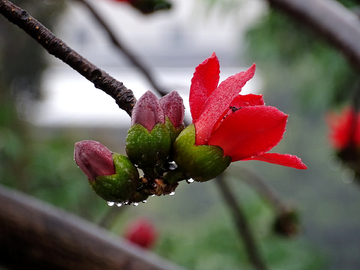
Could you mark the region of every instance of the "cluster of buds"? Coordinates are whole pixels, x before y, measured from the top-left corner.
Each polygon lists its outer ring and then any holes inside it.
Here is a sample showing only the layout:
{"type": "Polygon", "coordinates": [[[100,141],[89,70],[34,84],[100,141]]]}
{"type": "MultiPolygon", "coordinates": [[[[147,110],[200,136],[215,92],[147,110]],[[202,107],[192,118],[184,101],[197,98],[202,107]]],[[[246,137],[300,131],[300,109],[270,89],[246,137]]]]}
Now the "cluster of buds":
{"type": "Polygon", "coordinates": [[[218,85],[220,69],[217,57],[213,54],[196,68],[190,89],[190,108],[193,123],[185,128],[184,121],[184,108],[183,101],[179,94],[174,91],[159,99],[150,91],[146,92],[137,102],[133,109],[130,128],[126,140],[126,156],[112,152],[98,142],[84,141],[75,144],[75,161],[88,177],[90,184],[96,193],[106,200],[120,204],[138,203],[145,200],[152,195],[159,195],[173,194],[179,182],[183,180],[203,182],[214,178],[224,171],[233,162],[243,160],[258,160],[299,169],[306,169],[306,165],[296,156],[287,154],[267,153],[279,143],[284,134],[288,116],[274,107],[266,106],[261,95],[239,95],[242,88],[253,76],[255,72],[255,65],[244,71],[230,77],[218,85]]]}

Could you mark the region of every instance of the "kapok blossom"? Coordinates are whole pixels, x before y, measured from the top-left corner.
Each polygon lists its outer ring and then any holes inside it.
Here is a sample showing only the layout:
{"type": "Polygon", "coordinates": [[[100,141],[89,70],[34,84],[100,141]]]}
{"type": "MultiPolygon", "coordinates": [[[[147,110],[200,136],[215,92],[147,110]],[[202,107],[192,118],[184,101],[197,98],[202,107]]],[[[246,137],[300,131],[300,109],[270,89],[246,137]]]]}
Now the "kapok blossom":
{"type": "Polygon", "coordinates": [[[330,129],[330,140],[334,148],[339,151],[351,147],[360,148],[360,113],[355,111],[355,109],[351,107],[347,107],[339,114],[332,113],[328,114],[327,119],[328,124],[330,129]]]}
{"type": "Polygon", "coordinates": [[[132,243],[143,248],[148,249],[152,247],[156,241],[157,235],[156,231],[152,223],[146,219],[142,218],[136,220],[129,223],[125,229],[124,236],[124,238],[131,242],[132,243]]]}
{"type": "Polygon", "coordinates": [[[285,131],[288,116],[276,108],[270,106],[266,106],[261,95],[240,95],[243,86],[254,76],[255,70],[255,64],[250,67],[247,71],[239,73],[228,78],[218,85],[220,69],[219,62],[217,57],[214,52],[210,57],[202,62],[196,69],[191,82],[190,95],[190,108],[196,133],[195,145],[212,145],[221,147],[224,152],[224,156],[231,156],[231,162],[242,160],[258,160],[299,169],[307,169],[306,165],[296,156],[287,154],[267,153],[269,151],[280,142],[285,131]]]}

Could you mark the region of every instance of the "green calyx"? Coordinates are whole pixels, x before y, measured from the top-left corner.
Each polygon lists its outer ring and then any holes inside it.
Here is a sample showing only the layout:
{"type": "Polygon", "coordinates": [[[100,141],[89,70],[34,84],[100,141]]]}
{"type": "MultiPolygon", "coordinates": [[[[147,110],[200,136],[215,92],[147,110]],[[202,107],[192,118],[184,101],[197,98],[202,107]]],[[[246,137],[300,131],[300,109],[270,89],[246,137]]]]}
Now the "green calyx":
{"type": "Polygon", "coordinates": [[[162,123],[157,123],[154,127],[150,132],[143,126],[139,124],[135,124],[129,129],[126,140],[126,152],[131,161],[139,167],[145,171],[151,171],[164,165],[169,155],[171,147],[171,139],[170,134],[166,125],[162,123]]]}
{"type": "Polygon", "coordinates": [[[214,178],[224,171],[229,165],[231,161],[231,157],[227,156],[224,156],[222,148],[218,146],[208,145],[195,145],[195,126],[192,124],[183,130],[177,138],[173,146],[173,158],[177,165],[179,170],[183,171],[187,178],[191,178],[199,182],[203,182],[214,178]]]}
{"type": "Polygon", "coordinates": [[[100,176],[96,177],[95,181],[90,182],[91,186],[96,193],[106,201],[117,202],[122,202],[127,201],[135,194],[139,181],[139,175],[137,170],[132,163],[128,157],[121,155],[117,153],[113,153],[113,158],[116,174],[112,175],[104,176],[100,176]]]}
{"type": "Polygon", "coordinates": [[[184,128],[184,124],[183,124],[176,128],[174,126],[170,119],[166,116],[166,120],[165,125],[167,128],[170,136],[171,144],[172,145],[175,141],[178,136],[184,128]]]}

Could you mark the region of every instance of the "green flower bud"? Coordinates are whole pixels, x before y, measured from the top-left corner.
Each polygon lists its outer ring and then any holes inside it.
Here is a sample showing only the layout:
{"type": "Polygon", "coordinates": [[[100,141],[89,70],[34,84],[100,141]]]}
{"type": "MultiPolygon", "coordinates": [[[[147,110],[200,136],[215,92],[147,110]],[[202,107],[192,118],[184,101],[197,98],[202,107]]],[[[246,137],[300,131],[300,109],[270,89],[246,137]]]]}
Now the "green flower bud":
{"type": "Polygon", "coordinates": [[[192,124],[183,130],[177,138],[173,146],[173,158],[177,165],[179,170],[183,171],[186,177],[194,179],[196,181],[203,182],[214,178],[224,171],[229,165],[231,161],[231,157],[225,156],[221,147],[210,145],[195,145],[195,126],[192,124]]]}
{"type": "Polygon", "coordinates": [[[165,124],[161,123],[157,123],[153,128],[150,133],[146,128],[140,124],[135,124],[129,129],[128,134],[126,140],[126,152],[131,161],[144,171],[149,168],[160,167],[165,163],[170,151],[171,147],[171,141],[169,132],[165,124]]]}
{"type": "Polygon", "coordinates": [[[127,156],[121,155],[117,153],[113,153],[112,155],[116,173],[112,175],[107,175],[97,176],[94,181],[89,181],[90,185],[96,193],[106,201],[115,202],[122,202],[127,201],[135,194],[139,181],[139,175],[137,170],[127,156]]]}

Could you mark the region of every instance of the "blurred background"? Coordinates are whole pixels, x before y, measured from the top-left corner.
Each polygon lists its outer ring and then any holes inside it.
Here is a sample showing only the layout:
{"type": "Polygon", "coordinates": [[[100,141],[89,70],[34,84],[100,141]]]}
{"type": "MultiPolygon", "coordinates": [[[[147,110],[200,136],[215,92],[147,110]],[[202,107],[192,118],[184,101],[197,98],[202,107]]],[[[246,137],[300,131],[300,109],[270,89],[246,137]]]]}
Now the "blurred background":
{"type": "MultiPolygon", "coordinates": [[[[188,93],[191,79],[196,66],[215,51],[221,64],[221,80],[246,69],[255,61],[257,69],[254,79],[245,86],[243,92],[263,94],[267,105],[274,106],[289,115],[287,132],[275,152],[294,154],[302,158],[308,168],[305,172],[255,161],[238,162],[231,165],[225,175],[243,209],[258,244],[259,249],[270,269],[285,270],[341,269],[354,270],[360,269],[360,221],[358,214],[360,207],[360,190],[354,172],[341,164],[329,140],[326,116],[330,110],[337,110],[350,103],[357,84],[357,74],[343,56],[311,30],[294,19],[269,8],[263,0],[172,0],[172,9],[144,15],[126,3],[108,0],[89,2],[106,21],[117,36],[151,71],[156,79],[168,92],[176,90],[183,96],[189,121],[188,93]],[[295,210],[299,219],[299,232],[289,238],[274,231],[274,221],[278,216],[272,204],[258,192],[252,183],[253,175],[263,180],[283,203],[295,210]]],[[[113,151],[124,153],[125,134],[130,125],[130,117],[119,109],[113,100],[60,61],[50,56],[35,42],[14,25],[0,17],[0,184],[16,189],[71,212],[108,229],[121,237],[126,225],[140,217],[151,221],[158,234],[152,251],[188,269],[253,269],[247,258],[242,240],[238,236],[231,216],[215,182],[180,184],[174,196],[155,197],[138,206],[111,207],[91,190],[84,175],[73,160],[73,143],[82,140],[98,140],[113,151]]],[[[77,1],[35,0],[13,0],[14,4],[21,6],[51,30],[77,52],[133,90],[137,99],[147,90],[154,90],[145,78],[111,42],[84,5],[77,1]]],[[[341,0],[349,8],[355,7],[356,1],[341,0]]]]}

